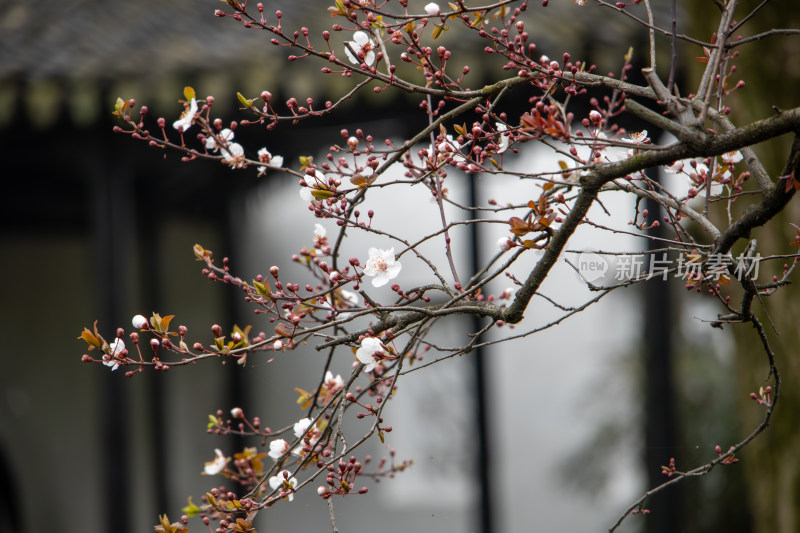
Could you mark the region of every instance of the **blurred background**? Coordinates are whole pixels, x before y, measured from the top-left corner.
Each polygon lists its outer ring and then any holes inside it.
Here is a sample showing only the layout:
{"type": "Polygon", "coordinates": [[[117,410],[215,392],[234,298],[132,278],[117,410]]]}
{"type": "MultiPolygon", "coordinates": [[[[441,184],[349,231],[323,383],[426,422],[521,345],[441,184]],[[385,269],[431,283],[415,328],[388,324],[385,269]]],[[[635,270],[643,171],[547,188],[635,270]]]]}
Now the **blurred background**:
{"type": "MultiPolygon", "coordinates": [[[[211,341],[210,325],[259,324],[235,291],[205,280],[190,250],[195,242],[227,258],[245,280],[278,265],[285,276],[297,274],[288,258],[303,244],[309,245],[315,221],[298,196],[295,180],[276,172],[256,181],[254,171],[232,171],[215,163],[186,163],[113,131],[112,103],[118,96],[149,105],[152,117],[176,118],[184,85],[216,97],[215,114],[236,120],[236,91],[252,97],[267,89],[281,102],[292,96],[322,101],[342,95],[352,80],[319,74],[316,62],[285,62],[287,51],[268,45],[268,36],[212,14],[225,5],[215,0],[109,2],[78,0],[27,2],[0,0],[0,251],[0,357],[0,533],[151,531],[160,512],[176,521],[191,494],[196,502],[214,481],[199,474],[217,446],[230,455],[244,444],[205,434],[207,415],[236,406],[278,428],[301,418],[293,387],[311,388],[320,363],[313,348],[268,360],[253,357],[245,369],[211,362],[157,376],[147,371],[130,379],[103,366],[79,363],[86,344],[76,337],[97,319],[106,338],[138,313],[174,314],[193,340],[211,341]]],[[[766,366],[748,327],[719,333],[698,320],[716,317],[716,308],[676,283],[651,282],[642,289],[620,291],[557,328],[410,375],[387,415],[395,429],[387,440],[399,461],[414,458],[415,467],[367,493],[337,501],[337,523],[342,531],[593,531],[607,528],[642,491],[663,479],[659,467],[675,456],[681,469],[711,460],[715,444],[727,448],[754,428],[763,411],[747,396],[764,382],[766,366]]],[[[771,429],[740,454],[741,462],[661,494],[650,502],[651,516],[630,518],[623,531],[741,531],[791,533],[800,530],[800,451],[796,289],[790,287],[770,299],[770,318],[781,335],[772,335],[786,387],[771,429]]],[[[639,58],[646,56],[646,35],[631,21],[593,5],[582,8],[563,0],[530,6],[529,31],[542,53],[558,59],[565,52],[597,64],[600,72],[618,71],[630,44],[639,58]]],[[[361,127],[378,138],[407,139],[424,117],[414,110],[418,101],[403,94],[362,94],[329,121],[270,131],[240,128],[236,140],[249,147],[266,146],[295,167],[299,155],[324,154],[342,127],[361,127]]],[[[739,123],[796,105],[798,39],[776,38],[760,41],[737,60],[749,84],[735,96],[733,120],[739,123]]],[[[313,494],[262,514],[268,527],[328,531],[327,507],[313,494]]],[[[370,199],[384,224],[424,233],[434,222],[414,207],[415,227],[407,229],[409,209],[429,200],[410,196],[370,199]]],[[[323,28],[331,23],[326,2],[274,1],[265,12],[284,11],[283,27],[323,28]]],[[[528,193],[523,186],[453,175],[449,191],[467,201],[471,185],[479,197],[510,201],[528,193]]],[[[713,1],[680,1],[682,32],[707,41],[717,26],[713,1]]],[[[746,28],[746,36],[771,27],[798,27],[800,14],[790,0],[771,2],[746,28]]],[[[541,290],[569,305],[587,297],[575,275],[564,267],[541,290]]],[[[798,222],[796,201],[769,233],[756,235],[764,250],[776,250],[793,237],[788,222],[798,222]]],[[[447,43],[464,54],[477,86],[497,68],[462,41],[447,43]]],[[[606,241],[586,232],[572,249],[646,246],[644,239],[606,241]]],[[[701,50],[680,46],[680,82],[690,88],[701,50]]],[[[784,167],[785,142],[759,147],[773,177],[784,167]]],[[[518,331],[551,321],[556,311],[538,299],[518,331]]],[[[445,345],[461,344],[470,324],[452,323],[435,333],[445,345]]],[[[552,154],[529,148],[512,164],[528,169],[552,154]]],[[[500,233],[478,232],[478,254],[490,254],[500,233]]],[[[623,222],[630,218],[630,205],[612,197],[609,201],[623,222]]],[[[354,256],[387,243],[354,241],[354,256]]],[[[666,26],[668,2],[659,2],[657,16],[666,26]]],[[[376,457],[390,454],[387,446],[368,449],[376,457]]],[[[336,373],[349,373],[349,361],[339,361],[336,373]]],[[[422,271],[403,264],[409,280],[422,271]]],[[[524,93],[508,104],[525,104],[524,93]]]]}

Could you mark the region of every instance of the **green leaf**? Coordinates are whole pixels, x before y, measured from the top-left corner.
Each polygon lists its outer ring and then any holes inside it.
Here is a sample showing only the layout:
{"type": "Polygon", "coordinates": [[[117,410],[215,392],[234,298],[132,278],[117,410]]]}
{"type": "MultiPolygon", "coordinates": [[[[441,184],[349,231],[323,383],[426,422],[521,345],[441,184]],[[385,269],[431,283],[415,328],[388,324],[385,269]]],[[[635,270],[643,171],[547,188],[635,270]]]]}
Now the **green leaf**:
{"type": "Polygon", "coordinates": [[[163,317],[161,320],[161,326],[163,329],[162,333],[166,333],[168,331],[170,322],[174,317],[174,315],[170,315],[163,317]]]}
{"type": "Polygon", "coordinates": [[[84,330],[78,338],[84,340],[89,346],[89,350],[96,348],[101,349],[103,344],[102,338],[99,338],[92,333],[88,328],[84,328],[84,330]]]}
{"type": "Polygon", "coordinates": [[[249,108],[253,106],[252,105],[253,100],[249,100],[243,96],[240,92],[237,92],[237,97],[241,103],[245,106],[249,108]]]}
{"type": "Polygon", "coordinates": [[[188,505],[182,509],[183,513],[190,517],[195,516],[201,512],[201,509],[194,504],[190,496],[188,499],[188,505]]]}
{"type": "Polygon", "coordinates": [[[308,167],[313,161],[313,156],[300,156],[299,158],[300,166],[301,164],[300,170],[302,170],[308,167]]]}
{"type": "Polygon", "coordinates": [[[124,114],[127,109],[128,109],[128,105],[129,101],[127,100],[123,100],[122,98],[118,97],[115,103],[115,110],[112,114],[122,119],[124,114]]]}
{"type": "Polygon", "coordinates": [[[253,283],[255,287],[259,294],[263,296],[269,296],[270,292],[267,284],[262,283],[254,280],[253,283]]]}
{"type": "Polygon", "coordinates": [[[150,319],[150,324],[153,329],[157,332],[161,333],[161,318],[160,314],[156,313],[153,313],[152,317],[150,319]]]}
{"type": "Polygon", "coordinates": [[[331,190],[312,189],[312,195],[314,199],[322,201],[331,197],[335,194],[331,190]]]}
{"type": "Polygon", "coordinates": [[[219,506],[219,502],[210,492],[206,492],[206,499],[211,507],[215,509],[216,510],[218,510],[219,506]]]}
{"type": "Polygon", "coordinates": [[[199,261],[205,261],[210,260],[212,256],[212,252],[203,248],[200,244],[195,244],[193,247],[194,254],[199,261]]]}

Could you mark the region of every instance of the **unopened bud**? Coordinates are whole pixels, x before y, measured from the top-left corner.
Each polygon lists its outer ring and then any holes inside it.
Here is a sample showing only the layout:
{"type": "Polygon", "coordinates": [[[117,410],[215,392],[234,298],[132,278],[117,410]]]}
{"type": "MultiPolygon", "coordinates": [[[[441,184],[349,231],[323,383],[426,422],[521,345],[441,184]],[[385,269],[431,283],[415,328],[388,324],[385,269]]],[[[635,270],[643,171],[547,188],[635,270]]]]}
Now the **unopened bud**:
{"type": "Polygon", "coordinates": [[[497,242],[497,246],[503,251],[507,251],[514,247],[514,243],[507,237],[501,237],[497,242]]]}
{"type": "Polygon", "coordinates": [[[142,329],[146,327],[148,323],[147,319],[142,315],[137,314],[133,317],[132,322],[133,327],[137,329],[142,329]]]}

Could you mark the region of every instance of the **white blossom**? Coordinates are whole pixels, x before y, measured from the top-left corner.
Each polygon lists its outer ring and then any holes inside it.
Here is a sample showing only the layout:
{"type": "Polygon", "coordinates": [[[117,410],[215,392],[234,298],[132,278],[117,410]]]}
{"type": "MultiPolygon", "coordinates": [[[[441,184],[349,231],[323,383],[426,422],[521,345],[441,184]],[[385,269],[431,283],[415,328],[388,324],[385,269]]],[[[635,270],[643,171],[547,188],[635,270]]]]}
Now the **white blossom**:
{"type": "Polygon", "coordinates": [[[375,51],[374,53],[375,44],[367,33],[363,31],[356,31],[353,35],[353,40],[346,43],[349,46],[345,46],[345,52],[349,60],[356,65],[360,65],[361,63],[357,56],[360,52],[364,58],[364,62],[367,66],[371,66],[375,61],[375,51]],[[354,51],[356,55],[353,54],[354,51]]]}
{"type": "Polygon", "coordinates": [[[434,16],[439,15],[440,11],[440,8],[438,4],[434,2],[431,2],[426,5],[424,9],[426,13],[430,16],[434,16]]]}
{"type": "Polygon", "coordinates": [[[326,181],[325,175],[319,170],[315,170],[313,177],[307,174],[304,179],[306,186],[302,186],[299,192],[301,198],[306,202],[310,202],[314,200],[313,191],[316,190],[314,183],[324,184],[326,181]]]}
{"type": "Polygon", "coordinates": [[[233,168],[241,168],[245,165],[244,156],[244,149],[239,143],[230,143],[227,148],[222,148],[221,153],[226,163],[233,168]]]}
{"type": "Polygon", "coordinates": [[[709,170],[708,166],[702,163],[698,163],[694,169],[689,171],[689,175],[698,183],[701,183],[707,181],[709,174],[709,170]]]}
{"type": "Polygon", "coordinates": [[[120,360],[116,356],[122,356],[122,353],[125,349],[125,342],[121,339],[114,339],[116,340],[109,344],[109,352],[103,359],[104,365],[111,367],[112,371],[117,370],[120,364],[120,360]]]}
{"type": "Polygon", "coordinates": [[[316,255],[322,255],[330,252],[330,247],[326,236],[327,234],[326,228],[317,222],[314,226],[313,238],[312,236],[313,250],[316,255]]]}
{"type": "Polygon", "coordinates": [[[288,470],[282,470],[275,476],[269,477],[269,485],[273,490],[280,489],[280,491],[287,501],[292,501],[294,496],[293,492],[297,482],[296,478],[292,476],[288,470]]]}
{"type": "Polygon", "coordinates": [[[311,187],[304,186],[300,188],[299,194],[301,199],[306,202],[310,202],[314,200],[311,187]]]}
{"type": "Polygon", "coordinates": [[[635,132],[630,134],[630,138],[632,142],[639,143],[644,143],[649,140],[648,135],[648,130],[643,130],[640,132],[635,132]]]}
{"type": "Polygon", "coordinates": [[[283,439],[274,439],[269,444],[270,451],[268,452],[268,456],[275,460],[280,459],[289,448],[289,444],[283,439]]]}
{"type": "Polygon", "coordinates": [[[114,356],[121,355],[125,348],[125,342],[121,339],[115,339],[109,346],[109,355],[114,356]]]}
{"type": "Polygon", "coordinates": [[[303,437],[311,424],[311,418],[303,418],[296,422],[293,427],[294,433],[297,438],[303,437]]]}
{"type": "Polygon", "coordinates": [[[205,462],[204,473],[207,475],[215,475],[220,473],[225,467],[229,459],[223,454],[221,450],[217,448],[215,451],[216,456],[214,460],[209,462],[205,462]]]}
{"type": "Polygon", "coordinates": [[[269,168],[281,168],[285,162],[283,156],[278,155],[274,156],[268,151],[266,147],[263,148],[259,149],[257,153],[259,160],[263,165],[258,167],[259,175],[263,175],[269,168]]]}
{"type": "Polygon", "coordinates": [[[386,349],[379,339],[372,337],[366,337],[361,342],[361,346],[356,352],[356,358],[365,365],[364,372],[370,372],[380,363],[382,354],[386,349]]]}
{"type": "Polygon", "coordinates": [[[185,132],[189,129],[193,122],[198,109],[198,105],[195,98],[191,98],[189,108],[184,110],[180,118],[173,123],[173,128],[185,132]]]}
{"type": "Polygon", "coordinates": [[[496,127],[497,131],[501,133],[498,144],[499,145],[496,153],[501,154],[507,150],[509,146],[510,142],[509,135],[504,133],[509,129],[505,124],[500,122],[496,122],[496,127]]]}
{"type": "Polygon", "coordinates": [[[344,290],[346,289],[341,289],[338,294],[351,306],[357,306],[359,303],[358,296],[354,293],[350,291],[344,290]]]}
{"type": "Polygon", "coordinates": [[[328,389],[328,391],[332,393],[337,391],[344,386],[344,382],[342,376],[338,374],[334,377],[331,371],[326,371],[324,379],[324,384],[328,389]]]}
{"type": "Polygon", "coordinates": [[[437,146],[439,152],[445,155],[447,161],[461,162],[465,162],[466,158],[460,153],[461,145],[459,142],[450,135],[446,135],[445,140],[437,146]]]}
{"type": "MultiPolygon", "coordinates": [[[[234,132],[228,128],[225,128],[218,133],[217,137],[223,141],[224,141],[223,146],[225,145],[234,138],[234,132]]],[[[206,138],[205,148],[208,150],[216,151],[220,146],[217,142],[216,138],[212,134],[206,138]]]]}
{"type": "Polygon", "coordinates": [[[368,251],[369,256],[364,268],[364,274],[373,278],[371,283],[375,287],[379,287],[384,285],[390,280],[398,276],[402,267],[401,263],[395,260],[394,247],[388,250],[384,250],[371,247],[368,251]]]}
{"type": "Polygon", "coordinates": [[[678,174],[682,172],[685,164],[683,160],[678,160],[667,166],[664,166],[663,169],[666,174],[678,174]]]}
{"type": "Polygon", "coordinates": [[[725,164],[732,165],[739,162],[743,160],[743,157],[740,151],[736,151],[728,152],[722,154],[721,158],[725,164]]]}

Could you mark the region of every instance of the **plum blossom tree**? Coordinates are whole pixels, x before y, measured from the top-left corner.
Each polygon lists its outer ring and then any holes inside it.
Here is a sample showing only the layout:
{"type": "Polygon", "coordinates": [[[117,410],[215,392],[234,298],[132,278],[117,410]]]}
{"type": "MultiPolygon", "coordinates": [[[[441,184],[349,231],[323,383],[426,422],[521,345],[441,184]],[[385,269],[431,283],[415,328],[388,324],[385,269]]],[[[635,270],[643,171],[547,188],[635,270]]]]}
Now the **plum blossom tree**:
{"type": "Polygon", "coordinates": [[[173,327],[173,315],[134,316],[130,334],[120,328],[106,341],[97,324],[80,335],[90,348],[83,361],[100,362],[131,377],[149,368],[160,372],[207,360],[232,360],[242,365],[260,356],[274,357],[307,343],[329,354],[311,391],[297,389],[306,415],[282,430],[271,431],[260,419],[234,406],[229,418],[212,414],[209,429],[220,435],[253,435],[263,443],[227,458],[218,448],[203,471],[238,485],[239,493],[211,490],[176,523],[162,515],[157,531],[186,531],[192,515],[222,531],[254,531],[253,519],[274,505],[288,504],[299,491],[313,490],[328,503],[334,532],[334,498],[367,492],[362,481],[395,474],[409,463],[389,464],[367,474],[357,455],[362,443],[391,431],[383,416],[388,400],[402,401],[402,383],[412,363],[435,364],[488,343],[482,335],[492,330],[498,343],[554,327],[615,291],[657,278],[672,280],[720,307],[711,327],[750,324],[768,370],[765,383],[753,383],[753,407],[763,410],[761,423],[738,441],[710,450],[707,463],[680,469],[675,461],[663,467],[664,481],[622,510],[611,532],[632,515],[647,512],[647,501],[669,486],[737,462],[736,453],[766,429],[780,395],[781,379],[766,329],[756,311],[787,286],[798,262],[800,230],[779,249],[760,249],[753,233],[770,224],[800,190],[800,108],[780,109],[758,121],[737,125],[727,96],[745,87],[745,77],[759,74],[736,70],[739,50],[760,39],[790,38],[800,30],[789,28],[748,35],[748,24],[768,2],[746,12],[737,0],[714,0],[719,14],[718,30],[711,35],[681,35],[674,0],[671,20],[657,20],[648,0],[617,2],[575,0],[574,8],[636,20],[649,43],[649,62],[637,66],[631,51],[620,58],[620,75],[604,74],[566,51],[556,60],[539,53],[529,28],[531,17],[546,17],[548,1],[504,0],[484,3],[455,0],[447,5],[399,0],[335,0],[330,28],[283,28],[281,11],[269,15],[262,3],[228,0],[215,16],[270,36],[271,45],[287,49],[289,61],[318,61],[321,77],[344,76],[352,86],[338,101],[276,101],[268,90],[253,98],[238,93],[243,120],[227,124],[214,116],[214,96],[198,99],[193,88],[186,87],[181,115],[168,127],[165,117],[150,121],[147,107],[119,97],[114,112],[120,121],[115,131],[182,155],[184,161],[206,160],[255,177],[275,172],[294,177],[311,216],[336,223],[335,236],[317,223],[309,250],[300,243],[292,258],[304,268],[305,279],[285,280],[276,266],[248,281],[198,243],[193,250],[205,277],[237,288],[256,313],[255,326],[226,332],[213,324],[211,341],[190,340],[187,326],[173,327]],[[321,163],[308,155],[290,163],[264,146],[245,147],[233,140],[239,127],[289,128],[301,121],[325,121],[357,93],[370,90],[380,94],[402,91],[414,95],[427,124],[406,141],[380,140],[361,129],[341,131],[321,163]],[[380,227],[371,209],[365,218],[359,208],[376,189],[424,188],[442,224],[418,241],[380,227]],[[632,233],[659,244],[642,257],[644,268],[629,268],[638,250],[594,251],[591,258],[619,266],[612,277],[596,276],[568,246],[586,228],[632,233]],[[503,204],[489,197],[465,205],[449,196],[455,173],[491,175],[496,180],[527,183],[528,196],[503,204]],[[454,228],[482,224],[505,228],[494,253],[474,273],[458,263],[454,251],[468,244],[454,238],[454,228]],[[572,266],[592,294],[581,306],[566,306],[540,291],[557,264],[572,266]],[[466,316],[479,318],[480,327],[455,347],[434,346],[427,337],[436,324],[466,316]],[[491,84],[476,80],[443,36],[457,35],[483,53],[482,61],[494,69],[491,84]],[[619,192],[634,198],[630,225],[610,227],[598,220],[603,196],[619,192]],[[793,133],[782,172],[769,172],[753,146],[793,133]],[[685,67],[677,42],[696,48],[703,70],[696,87],[679,88],[675,72],[685,67]],[[546,146],[554,155],[551,166],[514,171],[509,163],[530,145],[546,146]],[[551,322],[529,326],[521,322],[534,297],[542,297],[562,314],[551,322]],[[343,257],[343,243],[359,233],[393,245],[389,249],[369,248],[365,257],[343,257]],[[368,432],[347,436],[342,420],[351,415],[372,421],[368,432]],[[363,284],[368,277],[375,289],[392,282],[393,301],[380,303],[363,284]],[[765,282],[758,279],[758,266],[766,262],[785,263],[782,273],[765,282]],[[424,280],[403,279],[405,258],[424,264],[424,280]],[[329,370],[334,359],[352,362],[352,372],[343,378],[329,370]],[[531,270],[515,273],[521,257],[539,254],[531,270]],[[513,93],[527,99],[524,111],[505,103],[513,93]],[[682,179],[660,182],[650,170],[659,168],[682,179]],[[662,144],[647,132],[667,131],[674,139],[662,144]],[[446,208],[464,212],[464,220],[448,220],[446,208]],[[644,200],[657,203],[660,214],[639,208],[644,200]],[[425,253],[428,244],[444,251],[440,258],[425,253]],[[513,289],[496,288],[503,279],[513,283],[513,289]],[[638,124],[635,132],[626,131],[622,124],[638,124]]]}

